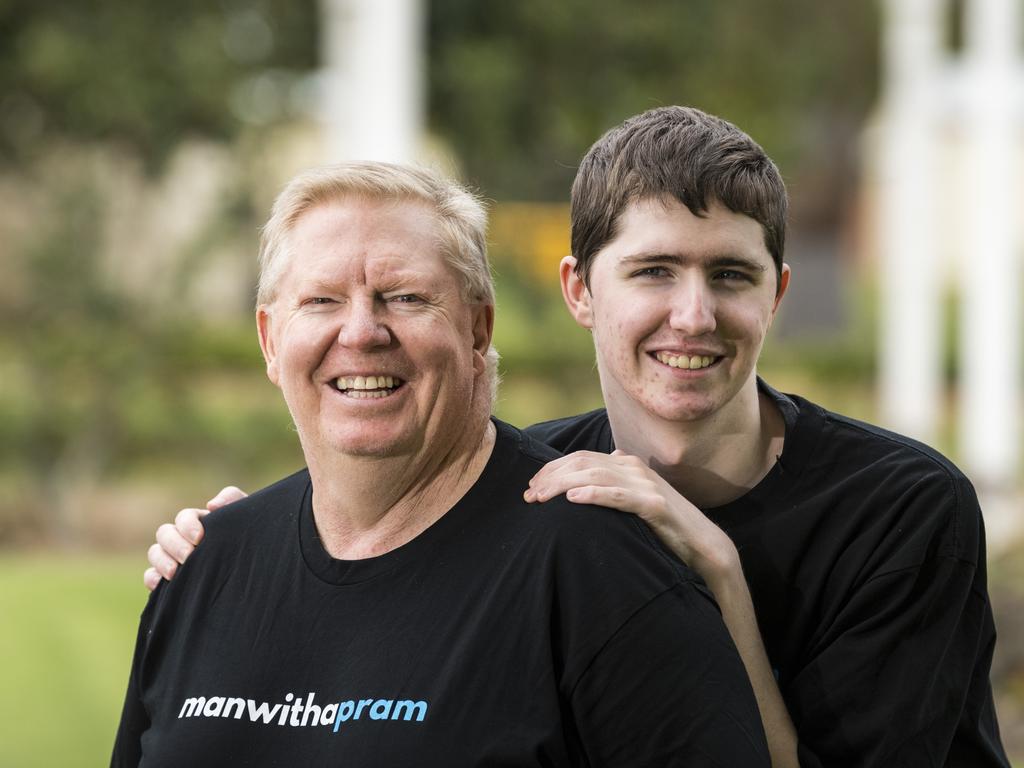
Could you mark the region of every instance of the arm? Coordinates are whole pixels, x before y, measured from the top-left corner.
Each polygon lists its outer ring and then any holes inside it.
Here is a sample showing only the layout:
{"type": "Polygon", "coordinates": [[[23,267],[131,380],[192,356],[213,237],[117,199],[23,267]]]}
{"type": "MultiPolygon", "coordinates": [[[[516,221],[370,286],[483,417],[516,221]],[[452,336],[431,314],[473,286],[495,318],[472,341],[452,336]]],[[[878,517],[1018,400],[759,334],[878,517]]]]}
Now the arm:
{"type": "Polygon", "coordinates": [[[857,540],[850,541],[832,567],[833,575],[820,594],[821,617],[813,639],[786,685],[791,709],[801,729],[800,761],[807,766],[878,766],[907,765],[952,768],[1010,768],[1001,744],[989,677],[996,635],[987,589],[985,545],[981,513],[971,484],[961,476],[951,484],[948,479],[922,478],[911,485],[894,483],[902,492],[898,498],[871,499],[888,505],[890,529],[885,537],[868,539],[872,549],[865,553],[857,540]],[[864,574],[850,585],[850,573],[864,574]]]}
{"type": "Polygon", "coordinates": [[[246,493],[233,486],[224,487],[214,498],[207,502],[206,509],[188,508],[180,510],[175,519],[174,524],[165,523],[158,528],[156,534],[156,542],[148,549],[147,556],[151,566],[144,573],[143,581],[148,590],[153,591],[162,579],[169,580],[173,578],[178,566],[184,562],[203,538],[204,530],[201,519],[211,512],[246,497],[246,493]]]}
{"type": "Polygon", "coordinates": [[[701,575],[717,600],[726,626],[738,651],[754,690],[774,767],[797,766],[797,736],[771,668],[758,627],[751,597],[744,578],[738,554],[729,537],[641,460],[617,451],[611,455],[581,451],[548,463],[533,479],[524,496],[527,501],[544,501],[564,492],[572,502],[600,505],[632,513],[643,519],[675,554],[701,575]]]}
{"type": "Polygon", "coordinates": [[[770,760],[755,701],[742,665],[712,601],[695,584],[683,582],[657,596],[633,614],[603,647],[572,689],[570,703],[582,750],[589,765],[653,767],[680,766],[769,766],[770,760]]]}
{"type": "Polygon", "coordinates": [[[139,682],[141,663],[146,641],[152,604],[155,597],[150,596],[150,600],[141,617],[124,703],[111,758],[111,768],[138,766],[142,758],[141,740],[143,734],[150,726],[149,716],[142,703],[139,682]]]}

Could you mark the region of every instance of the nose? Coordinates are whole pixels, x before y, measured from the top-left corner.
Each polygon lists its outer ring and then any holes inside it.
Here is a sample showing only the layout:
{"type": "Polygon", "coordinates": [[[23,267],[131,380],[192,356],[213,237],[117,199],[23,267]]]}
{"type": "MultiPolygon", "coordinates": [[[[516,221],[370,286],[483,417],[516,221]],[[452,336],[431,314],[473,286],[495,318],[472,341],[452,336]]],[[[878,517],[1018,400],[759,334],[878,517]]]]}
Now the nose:
{"type": "Polygon", "coordinates": [[[671,328],[692,337],[697,337],[715,331],[717,323],[715,313],[715,298],[712,290],[705,280],[696,277],[693,279],[680,281],[674,292],[669,322],[671,328]]]}
{"type": "Polygon", "coordinates": [[[389,345],[391,341],[391,334],[383,319],[375,302],[367,296],[350,300],[342,316],[337,338],[338,343],[345,347],[363,350],[389,345]]]}

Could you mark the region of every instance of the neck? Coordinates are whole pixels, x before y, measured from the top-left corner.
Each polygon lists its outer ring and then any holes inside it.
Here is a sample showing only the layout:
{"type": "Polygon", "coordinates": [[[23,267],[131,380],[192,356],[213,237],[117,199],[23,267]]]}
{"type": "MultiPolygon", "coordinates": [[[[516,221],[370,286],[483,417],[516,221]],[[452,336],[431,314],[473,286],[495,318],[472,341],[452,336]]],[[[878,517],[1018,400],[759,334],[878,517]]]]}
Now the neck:
{"type": "Polygon", "coordinates": [[[727,406],[704,418],[685,422],[667,421],[647,414],[640,420],[608,410],[616,448],[642,458],[690,502],[701,508],[715,507],[733,501],[748,492],[767,474],[781,453],[784,439],[784,419],[772,399],[757,390],[754,378],[727,406]]]}
{"type": "Polygon", "coordinates": [[[467,429],[454,444],[443,450],[428,451],[426,456],[373,457],[330,456],[328,460],[310,458],[309,467],[313,489],[313,512],[318,532],[327,551],[336,559],[360,559],[382,555],[412,540],[440,518],[464,495],[480,476],[494,447],[496,431],[485,412],[483,420],[475,420],[473,429],[467,429]]]}

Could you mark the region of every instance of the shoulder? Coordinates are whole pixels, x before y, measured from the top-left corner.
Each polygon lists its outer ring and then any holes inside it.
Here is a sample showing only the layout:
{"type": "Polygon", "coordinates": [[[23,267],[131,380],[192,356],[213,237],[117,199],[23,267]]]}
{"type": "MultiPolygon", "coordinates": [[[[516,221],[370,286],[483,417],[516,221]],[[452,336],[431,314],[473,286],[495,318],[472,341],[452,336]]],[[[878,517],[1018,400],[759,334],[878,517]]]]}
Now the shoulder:
{"type": "Polygon", "coordinates": [[[514,528],[543,558],[549,558],[559,572],[564,571],[562,583],[576,583],[576,576],[583,574],[592,582],[605,578],[626,583],[632,577],[639,583],[667,585],[681,581],[699,580],[694,573],[665,548],[649,528],[637,517],[603,507],[572,503],[563,495],[542,503],[526,503],[521,496],[530,478],[548,462],[560,456],[553,448],[534,439],[529,433],[501,424],[499,428],[500,480],[508,499],[511,514],[502,514],[503,524],[514,528]]]}
{"type": "Polygon", "coordinates": [[[895,489],[901,489],[913,494],[933,488],[954,504],[976,506],[976,499],[970,482],[966,476],[952,461],[935,449],[912,438],[872,424],[829,411],[799,398],[795,398],[801,410],[815,408],[821,413],[822,425],[820,449],[842,461],[848,474],[864,473],[866,477],[895,489]]]}
{"type": "Polygon", "coordinates": [[[239,534],[247,530],[252,530],[257,522],[261,524],[284,517],[286,512],[295,513],[309,489],[310,481],[308,470],[303,469],[210,514],[204,521],[205,532],[214,536],[239,534]]]}
{"type": "Polygon", "coordinates": [[[299,514],[310,487],[308,471],[303,469],[210,514],[203,520],[204,534],[202,542],[179,570],[174,582],[182,581],[183,577],[198,578],[200,573],[217,573],[234,568],[240,562],[251,564],[274,562],[282,556],[281,542],[291,539],[295,534],[299,514]]]}
{"type": "Polygon", "coordinates": [[[984,547],[981,514],[975,490],[967,477],[952,461],[931,447],[902,434],[830,411],[798,396],[787,395],[798,413],[797,429],[806,433],[794,435],[798,450],[788,457],[788,445],[784,447],[782,461],[785,468],[797,474],[804,494],[816,493],[842,498],[844,510],[852,510],[863,523],[886,524],[901,541],[917,540],[921,554],[944,555],[976,562],[984,547]]]}
{"type": "Polygon", "coordinates": [[[606,410],[602,408],[574,416],[541,422],[528,427],[525,432],[530,437],[546,444],[563,453],[568,453],[578,450],[589,450],[610,452],[612,445],[610,425],[606,410]]]}

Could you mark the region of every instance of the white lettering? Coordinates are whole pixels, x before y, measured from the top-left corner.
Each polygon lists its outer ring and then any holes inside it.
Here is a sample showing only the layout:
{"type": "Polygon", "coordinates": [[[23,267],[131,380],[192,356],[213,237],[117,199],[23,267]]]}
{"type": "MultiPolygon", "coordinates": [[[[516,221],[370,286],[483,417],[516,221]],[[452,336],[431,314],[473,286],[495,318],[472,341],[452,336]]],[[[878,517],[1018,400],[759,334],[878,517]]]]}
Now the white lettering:
{"type": "Polygon", "coordinates": [[[337,715],[339,705],[336,703],[332,703],[324,706],[320,721],[320,725],[330,725],[334,722],[337,715]]]}
{"type": "Polygon", "coordinates": [[[251,722],[255,722],[260,718],[265,724],[269,724],[282,706],[279,702],[271,709],[267,702],[261,702],[257,708],[253,700],[247,700],[248,711],[251,722]]]}
{"type": "Polygon", "coordinates": [[[179,715],[179,719],[183,717],[192,717],[196,715],[201,715],[205,702],[205,697],[197,697],[195,698],[187,698],[184,703],[179,715]]]}
{"type": "Polygon", "coordinates": [[[220,716],[224,706],[225,701],[224,697],[215,696],[208,699],[206,704],[202,712],[203,716],[214,717],[220,716]]]}
{"type": "Polygon", "coordinates": [[[314,697],[314,693],[310,692],[305,703],[305,711],[301,723],[302,727],[308,725],[311,717],[311,713],[314,709],[316,713],[312,715],[312,724],[316,724],[321,715],[321,707],[313,704],[314,697]]]}

